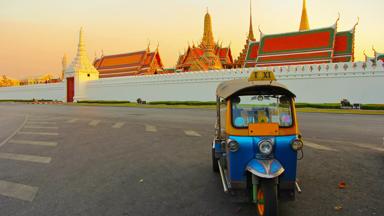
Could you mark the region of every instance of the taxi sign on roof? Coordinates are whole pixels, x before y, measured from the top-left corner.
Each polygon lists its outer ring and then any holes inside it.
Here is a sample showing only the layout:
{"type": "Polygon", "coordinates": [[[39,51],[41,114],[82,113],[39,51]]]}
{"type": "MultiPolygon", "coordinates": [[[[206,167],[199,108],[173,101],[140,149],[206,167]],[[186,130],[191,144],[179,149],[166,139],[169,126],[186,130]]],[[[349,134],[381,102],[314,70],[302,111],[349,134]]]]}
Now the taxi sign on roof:
{"type": "Polygon", "coordinates": [[[276,79],[274,73],[271,71],[265,70],[262,70],[258,71],[253,71],[250,75],[248,79],[248,81],[276,81],[276,79]]]}

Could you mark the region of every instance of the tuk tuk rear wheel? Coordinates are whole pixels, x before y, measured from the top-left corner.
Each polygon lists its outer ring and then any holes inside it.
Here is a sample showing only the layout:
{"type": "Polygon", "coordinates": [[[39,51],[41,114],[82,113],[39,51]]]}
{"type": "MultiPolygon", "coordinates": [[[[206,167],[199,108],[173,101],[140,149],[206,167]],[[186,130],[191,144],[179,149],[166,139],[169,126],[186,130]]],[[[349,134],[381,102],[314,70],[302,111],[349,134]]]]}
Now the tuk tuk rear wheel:
{"type": "Polygon", "coordinates": [[[261,181],[258,187],[257,193],[256,198],[257,196],[256,211],[257,209],[258,216],[277,216],[278,214],[278,203],[277,190],[277,186],[274,179],[267,179],[269,180],[265,180],[261,181]]]}
{"type": "Polygon", "coordinates": [[[219,172],[218,159],[216,159],[215,154],[215,149],[212,148],[212,168],[214,172],[219,172]]]}

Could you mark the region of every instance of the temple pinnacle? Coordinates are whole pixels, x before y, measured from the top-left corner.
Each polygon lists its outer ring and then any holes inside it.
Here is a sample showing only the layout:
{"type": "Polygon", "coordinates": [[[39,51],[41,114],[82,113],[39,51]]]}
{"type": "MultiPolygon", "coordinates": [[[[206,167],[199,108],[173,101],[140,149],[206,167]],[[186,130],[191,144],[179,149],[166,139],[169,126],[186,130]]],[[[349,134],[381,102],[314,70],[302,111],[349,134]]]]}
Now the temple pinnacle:
{"type": "Polygon", "coordinates": [[[306,5],[306,0],[303,0],[302,16],[301,17],[300,29],[298,30],[303,31],[305,31],[310,29],[308,18],[307,10],[306,5]]]}
{"type": "Polygon", "coordinates": [[[255,40],[254,34],[253,31],[252,16],[252,0],[250,0],[250,24],[249,29],[248,40],[255,40]]]}
{"type": "Polygon", "coordinates": [[[84,40],[83,35],[83,27],[81,27],[79,32],[79,36],[78,51],[78,55],[84,55],[84,53],[86,53],[84,40]]]}
{"type": "Polygon", "coordinates": [[[205,16],[204,23],[204,32],[202,41],[201,46],[202,48],[209,49],[214,49],[215,45],[212,28],[212,24],[211,17],[208,11],[207,12],[205,16]]]}

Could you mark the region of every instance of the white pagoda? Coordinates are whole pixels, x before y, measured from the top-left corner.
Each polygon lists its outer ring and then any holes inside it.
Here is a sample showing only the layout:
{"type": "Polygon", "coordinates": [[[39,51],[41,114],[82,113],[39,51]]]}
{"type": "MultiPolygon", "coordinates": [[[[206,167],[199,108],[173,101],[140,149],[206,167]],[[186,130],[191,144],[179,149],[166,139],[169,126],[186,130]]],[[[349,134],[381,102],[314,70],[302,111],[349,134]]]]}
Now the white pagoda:
{"type": "Polygon", "coordinates": [[[85,96],[84,94],[85,92],[83,87],[86,82],[92,80],[99,80],[99,73],[93,65],[89,59],[85,46],[83,36],[83,30],[81,27],[79,35],[79,41],[78,46],[77,53],[71,64],[68,66],[64,72],[64,79],[66,83],[67,90],[67,94],[66,101],[71,102],[81,101],[85,96]]]}

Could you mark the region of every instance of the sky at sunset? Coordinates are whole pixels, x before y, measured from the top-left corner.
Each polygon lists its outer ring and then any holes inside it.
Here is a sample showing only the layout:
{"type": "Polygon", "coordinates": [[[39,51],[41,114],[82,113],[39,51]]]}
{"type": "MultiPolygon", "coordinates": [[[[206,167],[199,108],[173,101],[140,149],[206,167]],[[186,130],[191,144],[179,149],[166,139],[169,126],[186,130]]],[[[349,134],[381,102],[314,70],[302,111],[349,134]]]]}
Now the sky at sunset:
{"type": "MultiPolygon", "coordinates": [[[[86,45],[89,56],[92,60],[104,50],[105,55],[136,51],[145,49],[150,40],[151,49],[155,49],[158,42],[163,62],[168,68],[174,66],[178,56],[188,45],[201,40],[203,29],[203,20],[207,6],[212,17],[214,36],[216,40],[222,41],[224,46],[231,43],[232,53],[235,59],[244,46],[249,24],[249,0],[143,0],[139,1],[127,0],[67,0],[63,1],[51,0],[0,0],[0,75],[6,75],[13,78],[22,78],[41,75],[47,73],[59,74],[61,70],[61,59],[65,52],[70,62],[76,51],[79,29],[83,25],[86,45]]],[[[382,25],[384,0],[367,0],[363,1],[347,0],[306,0],[311,28],[318,28],[333,25],[340,11],[341,17],[338,30],[350,30],[360,16],[360,21],[356,35],[356,60],[363,60],[363,49],[369,55],[373,55],[372,44],[380,52],[384,52],[384,29],[382,25]]],[[[302,6],[302,0],[253,0],[253,20],[257,39],[259,39],[257,26],[261,25],[261,29],[265,34],[297,31],[300,19],[302,6]]]]}

